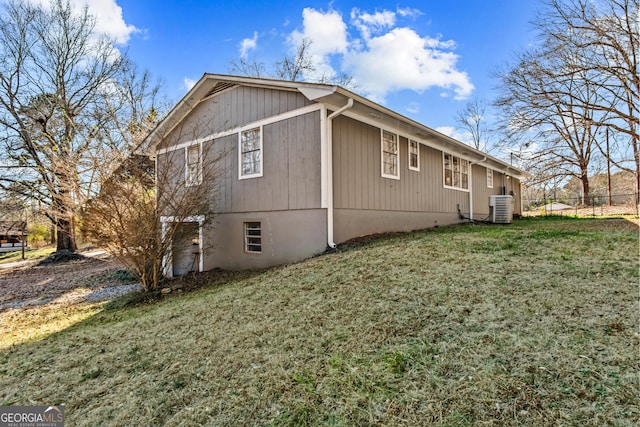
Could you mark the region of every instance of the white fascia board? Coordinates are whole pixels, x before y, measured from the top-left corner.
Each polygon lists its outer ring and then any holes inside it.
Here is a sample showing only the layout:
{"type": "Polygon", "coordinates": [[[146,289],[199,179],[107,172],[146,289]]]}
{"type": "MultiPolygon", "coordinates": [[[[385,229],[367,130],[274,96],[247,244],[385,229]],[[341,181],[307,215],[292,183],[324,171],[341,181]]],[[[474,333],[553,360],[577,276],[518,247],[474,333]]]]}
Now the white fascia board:
{"type": "Polygon", "coordinates": [[[336,90],[336,86],[325,87],[319,86],[302,86],[297,89],[309,100],[313,101],[326,96],[332,95],[336,90]]]}

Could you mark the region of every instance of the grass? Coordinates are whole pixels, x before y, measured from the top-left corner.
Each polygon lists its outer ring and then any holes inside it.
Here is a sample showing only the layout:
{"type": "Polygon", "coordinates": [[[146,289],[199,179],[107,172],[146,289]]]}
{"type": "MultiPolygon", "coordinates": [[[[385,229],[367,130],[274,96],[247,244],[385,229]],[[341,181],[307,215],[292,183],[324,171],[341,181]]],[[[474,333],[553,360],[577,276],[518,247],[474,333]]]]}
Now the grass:
{"type": "Polygon", "coordinates": [[[598,426],[636,426],[640,421],[638,306],[638,225],[624,220],[564,218],[525,219],[508,226],[460,226],[388,237],[295,264],[263,271],[223,274],[199,291],[176,294],[158,301],[138,301],[132,296],[111,303],[77,324],[41,339],[12,345],[0,351],[0,404],[64,404],[69,426],[104,425],[250,425],[303,426],[402,425],[469,426],[473,425],[540,426],[573,425],[598,426]]]}
{"type": "MultiPolygon", "coordinates": [[[[38,249],[29,249],[25,251],[25,260],[36,260],[45,258],[55,251],[55,247],[51,246],[38,249]]],[[[0,253],[0,264],[8,263],[13,262],[22,261],[22,250],[16,251],[0,253]]]]}

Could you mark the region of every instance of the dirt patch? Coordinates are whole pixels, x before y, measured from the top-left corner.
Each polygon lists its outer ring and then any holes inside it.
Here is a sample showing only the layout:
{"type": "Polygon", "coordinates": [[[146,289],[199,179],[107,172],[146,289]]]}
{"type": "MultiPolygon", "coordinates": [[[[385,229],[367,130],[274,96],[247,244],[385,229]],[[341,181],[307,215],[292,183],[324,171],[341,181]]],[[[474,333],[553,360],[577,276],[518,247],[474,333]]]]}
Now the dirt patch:
{"type": "Polygon", "coordinates": [[[89,295],[111,295],[106,289],[118,287],[132,283],[122,279],[122,275],[116,273],[122,268],[106,256],[94,257],[79,256],[72,260],[34,264],[0,270],[0,313],[10,309],[42,305],[54,302],[61,304],[70,304],[89,295]]]}

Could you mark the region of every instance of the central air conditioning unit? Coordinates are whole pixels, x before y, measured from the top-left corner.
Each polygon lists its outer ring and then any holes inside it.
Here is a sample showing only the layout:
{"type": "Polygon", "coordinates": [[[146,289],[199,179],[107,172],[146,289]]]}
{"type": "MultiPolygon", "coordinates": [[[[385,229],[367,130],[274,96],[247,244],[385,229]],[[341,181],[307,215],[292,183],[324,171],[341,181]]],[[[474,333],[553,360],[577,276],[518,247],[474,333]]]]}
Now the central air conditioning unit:
{"type": "Polygon", "coordinates": [[[512,195],[491,195],[489,198],[489,204],[490,218],[492,223],[508,224],[512,223],[513,217],[513,209],[514,201],[512,195]]]}

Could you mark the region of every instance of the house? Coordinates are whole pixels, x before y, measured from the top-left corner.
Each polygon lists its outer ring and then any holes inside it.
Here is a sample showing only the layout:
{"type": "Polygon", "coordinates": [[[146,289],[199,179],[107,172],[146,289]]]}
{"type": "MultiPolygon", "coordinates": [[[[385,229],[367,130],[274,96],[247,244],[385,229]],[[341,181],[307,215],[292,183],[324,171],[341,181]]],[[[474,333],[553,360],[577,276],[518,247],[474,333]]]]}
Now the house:
{"type": "MultiPolygon", "coordinates": [[[[204,217],[196,215],[184,220],[168,263],[168,275],[194,270],[259,268],[297,261],[356,237],[382,232],[408,231],[489,218],[489,195],[513,195],[513,214],[521,213],[521,181],[528,173],[338,86],[211,74],[205,74],[158,126],[147,136],[145,143],[161,168],[168,155],[176,162],[184,162],[185,171],[177,178],[181,186],[198,185],[203,163],[207,165],[209,148],[214,147],[225,154],[216,200],[218,213],[211,227],[202,227],[204,217]]],[[[176,221],[168,211],[162,220],[166,224],[176,221]]]]}
{"type": "Polygon", "coordinates": [[[26,244],[27,231],[26,230],[26,223],[23,221],[0,221],[0,252],[7,252],[21,250],[23,240],[26,244]]]}

